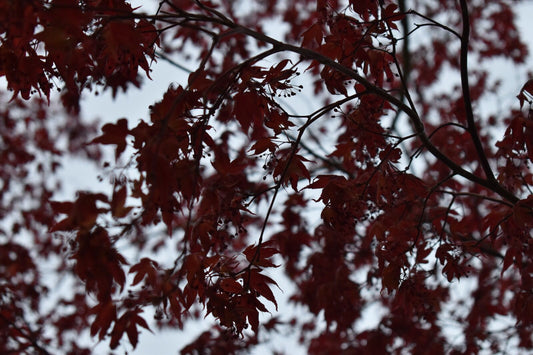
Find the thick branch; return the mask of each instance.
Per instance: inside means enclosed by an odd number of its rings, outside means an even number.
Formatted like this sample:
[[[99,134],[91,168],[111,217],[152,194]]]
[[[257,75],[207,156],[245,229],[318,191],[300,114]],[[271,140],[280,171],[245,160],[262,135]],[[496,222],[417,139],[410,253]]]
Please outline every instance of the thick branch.
[[[467,124],[468,130],[471,136],[481,164],[488,181],[492,182],[496,181],[479,137],[475,123],[474,118],[469,86],[468,69],[468,53],[470,26],[468,8],[466,0],[460,0],[462,14],[463,26],[461,40],[460,65],[461,73],[461,79],[463,98],[466,114]]]

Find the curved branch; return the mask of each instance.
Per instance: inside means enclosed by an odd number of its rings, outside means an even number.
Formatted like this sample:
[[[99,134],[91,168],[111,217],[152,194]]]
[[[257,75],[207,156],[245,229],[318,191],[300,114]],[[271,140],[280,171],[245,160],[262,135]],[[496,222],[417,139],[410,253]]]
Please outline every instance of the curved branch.
[[[460,0],[463,24],[463,30],[461,38],[460,64],[461,76],[461,81],[464,105],[465,107],[468,130],[471,136],[481,164],[487,178],[488,182],[495,182],[496,180],[493,173],[487,158],[476,128],[473,111],[469,85],[468,70],[468,52],[470,29],[470,23],[467,3],[466,0]]]
[[[379,96],[406,113],[415,128],[416,132],[426,149],[455,173],[488,189],[493,191],[512,203],[518,202],[519,198],[499,184],[494,180],[488,180],[480,177],[466,170],[455,162],[436,147],[430,140],[426,134],[423,123],[417,112],[382,88],[376,86],[360,75],[356,70],[347,67],[330,58],[310,49],[299,47],[276,40],[266,35],[236,24],[232,22],[225,24],[231,27],[234,31],[247,35],[256,39],[270,44],[280,51],[288,51],[298,54],[307,59],[314,60],[335,70],[355,80],[365,87],[367,93],[371,93]]]
[[[413,32],[419,28],[427,26],[432,26],[440,28],[452,34],[458,38],[461,39],[461,35],[451,28],[440,23],[434,20],[433,19],[422,14],[417,11],[413,10],[409,10],[407,13],[413,14],[418,16],[430,22],[428,23],[422,24],[418,24],[414,23],[415,27],[409,34],[413,33]]]
[[[480,177],[465,169],[454,161],[435,146],[430,140],[425,131],[423,122],[415,109],[410,107],[400,99],[394,96],[386,90],[373,84],[368,80],[362,76],[354,69],[347,67],[324,55],[311,49],[299,47],[291,44],[281,42],[267,35],[238,24],[217,12],[214,18],[206,16],[191,14],[181,11],[179,16],[186,17],[193,21],[202,21],[214,23],[228,27],[230,29],[230,34],[240,33],[269,44],[273,46],[273,50],[278,52],[285,51],[297,54],[308,60],[313,60],[353,79],[359,83],[366,89],[365,93],[369,93],[374,94],[382,98],[405,113],[410,119],[416,133],[420,139],[424,147],[434,156],[455,173],[496,193],[512,203],[518,202],[519,198],[505,188],[496,181],[493,175],[487,175],[487,179]],[[217,10],[203,8],[212,13]],[[466,6],[465,0],[460,1]],[[153,16],[152,19],[157,19],[157,16]]]

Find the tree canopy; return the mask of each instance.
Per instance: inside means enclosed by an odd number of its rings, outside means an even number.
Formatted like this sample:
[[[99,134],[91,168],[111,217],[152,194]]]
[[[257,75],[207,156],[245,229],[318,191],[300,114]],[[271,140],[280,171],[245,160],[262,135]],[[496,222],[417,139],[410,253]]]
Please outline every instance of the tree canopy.
[[[515,93],[501,90],[512,77],[497,72],[498,61],[522,69],[529,53],[515,22],[519,1],[505,0],[160,0],[152,13],[121,0],[0,0],[0,74],[5,79],[0,110],[0,353],[91,354],[91,346],[79,340],[86,334],[116,350],[136,348],[140,332],[180,329],[191,320],[212,316],[216,324],[179,350],[183,354],[229,354],[249,351],[278,333],[295,335],[309,354],[473,354],[531,350],[533,346],[533,118],[532,114],[533,82],[524,69]],[[151,66],[158,61],[170,61],[177,71],[188,71],[188,81],[174,84],[135,121],[120,117],[100,127],[80,116],[82,97],[108,91],[114,95],[150,80]],[[70,201],[57,200],[65,156],[97,162],[110,191],[80,191]],[[280,276],[292,285],[286,297],[302,313],[278,312]],[[380,310],[376,324],[365,324],[370,308]],[[68,292],[57,292],[51,282],[68,282]]]

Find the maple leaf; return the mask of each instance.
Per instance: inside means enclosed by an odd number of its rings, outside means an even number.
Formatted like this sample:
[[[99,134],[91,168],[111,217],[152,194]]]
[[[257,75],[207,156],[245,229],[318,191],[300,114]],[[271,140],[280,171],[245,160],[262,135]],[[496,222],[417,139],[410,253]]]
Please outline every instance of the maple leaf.
[[[278,176],[282,178],[281,183],[287,185],[289,182],[291,186],[295,191],[299,190],[297,188],[298,182],[300,178],[304,177],[310,180],[311,176],[308,170],[303,162],[310,162],[312,161],[300,155],[296,154],[291,155],[289,154],[280,159],[276,166],[274,170],[274,176]],[[284,152],[279,152],[282,154]]]
[[[246,248],[243,253],[248,261],[253,264],[262,267],[276,267],[276,265],[269,259],[280,252],[274,247],[272,247],[273,241],[269,241],[260,245],[251,245]]]
[[[522,108],[524,101],[526,101],[531,104],[532,100],[533,92],[533,79],[529,79],[524,85],[517,96],[520,102],[520,108]]]
[[[139,326],[151,331],[148,325],[144,319],[139,314],[144,310],[137,308],[132,310],[127,311],[121,316],[117,319],[113,328],[111,332],[111,337],[110,348],[115,349],[119,344],[120,340],[125,332],[133,348],[137,347],[138,339],[138,334],[139,332],[137,328]]]
[[[96,227],[92,232],[79,231],[77,238],[77,247],[71,258],[76,261],[74,271],[81,280],[85,282],[87,291],[91,292],[95,292],[99,300],[107,300],[111,295],[114,290],[113,286],[116,284],[122,289],[125,283],[125,274],[121,266],[127,263],[126,259],[113,247],[107,231],[100,227]]]
[[[51,229],[52,232],[57,231],[64,231],[76,229],[91,229],[95,224],[99,214],[106,210],[97,207],[97,201],[107,202],[107,197],[102,194],[96,194],[85,192],[80,192],[77,199],[74,203],[70,202],[53,202],[52,207],[57,209],[57,213],[69,214],[66,218],[56,223]]]
[[[383,274],[383,287],[387,289],[390,293],[397,289],[400,283],[400,280],[401,270],[399,266],[392,264],[390,264],[384,269]]]
[[[115,159],[117,160],[124,151],[127,145],[126,138],[129,133],[127,120],[124,118],[118,120],[116,124],[108,123],[102,127],[103,135],[95,138],[90,143],[113,144],[117,146],[115,152]]]
[[[127,196],[127,190],[126,186],[120,186],[122,187],[115,188],[113,194],[112,198],[110,202],[110,209],[113,216],[119,218],[125,217],[132,209],[132,207],[126,207],[125,204]]]
[[[264,106],[261,98],[256,93],[252,92],[246,92],[242,93],[238,93],[233,99],[234,103],[234,113],[237,120],[240,124],[246,133],[251,126],[259,125],[259,124],[263,118],[263,114],[260,109]]]
[[[277,311],[278,305],[276,299],[269,285],[277,286],[277,284],[274,280],[267,276],[262,274],[256,269],[249,270],[249,287],[254,290],[260,295],[268,300],[274,304]],[[266,312],[266,309],[262,309],[263,312]]]
[[[142,258],[140,262],[134,265],[130,268],[129,273],[136,273],[131,286],[139,284],[146,276],[150,280],[155,280],[157,276],[157,271],[158,263],[148,258]]]
[[[254,150],[254,155],[258,155],[268,150],[273,153],[277,148],[277,144],[275,144],[271,138],[263,138],[261,139],[260,139],[255,143],[251,146],[250,151]]]
[[[116,321],[117,316],[116,307],[111,300],[108,300],[104,303],[100,303],[91,309],[91,313],[97,314],[91,326],[91,336],[98,334],[99,340],[101,340],[105,337],[110,326],[112,322]]]
[[[305,31],[302,35],[302,46],[305,47],[314,48],[318,46],[322,43],[322,39],[324,34],[323,32],[323,28],[317,23],[315,23]]]
[[[220,284],[221,289],[227,292],[232,293],[239,293],[243,288],[241,284],[234,280],[230,278],[226,278],[221,281]]]

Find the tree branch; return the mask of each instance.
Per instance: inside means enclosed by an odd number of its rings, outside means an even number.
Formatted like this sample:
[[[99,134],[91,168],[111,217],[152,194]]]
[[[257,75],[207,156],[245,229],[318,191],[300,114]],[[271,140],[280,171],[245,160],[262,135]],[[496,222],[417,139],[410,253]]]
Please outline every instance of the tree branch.
[[[416,132],[426,149],[455,173],[496,193],[512,203],[516,203],[520,200],[512,193],[499,184],[494,180],[486,180],[466,170],[451,159],[435,146],[426,135],[423,123],[417,112],[382,88],[376,86],[360,75],[353,69],[345,66],[315,51],[308,49],[281,42],[266,35],[245,27],[229,22],[226,25],[234,29],[234,31],[247,35],[256,39],[270,44],[280,51],[288,51],[298,54],[307,59],[314,60],[335,70],[355,80],[365,87],[368,92],[381,97],[407,114],[414,126]]]
[[[496,182],[495,178],[487,158],[476,128],[473,112],[469,86],[468,69],[468,53],[470,26],[468,8],[466,0],[460,0],[463,24],[461,40],[460,62],[461,78],[464,105],[465,107],[468,130],[471,136],[481,164],[487,178],[488,182]]]
[[[478,138],[477,139],[480,147],[476,146],[477,151],[483,153],[480,157],[486,174],[487,174],[487,179],[480,177],[465,169],[455,162],[432,143],[425,131],[424,125],[420,117],[415,109],[408,106],[400,99],[394,96],[384,89],[373,84],[353,69],[345,66],[337,62],[333,59],[313,50],[282,42],[247,27],[239,25],[215,10],[207,8],[203,4],[202,9],[214,14],[215,17],[201,16],[184,12],[179,13],[181,17],[186,17],[194,21],[203,21],[215,23],[225,26],[231,29],[230,33],[224,33],[225,36],[231,34],[240,33],[272,45],[274,50],[279,52],[284,51],[291,52],[299,55],[308,60],[313,60],[337,71],[356,81],[365,87],[367,93],[375,94],[407,114],[413,125],[415,131],[425,148],[434,156],[455,173],[496,193],[512,203],[518,202],[519,198],[499,184],[495,179],[489,166]],[[477,137],[477,132],[474,128],[471,133],[473,137]],[[469,93],[464,102],[470,99]],[[466,7],[465,0],[460,1]],[[467,51],[468,42],[463,40],[461,41],[466,42],[466,49]],[[465,27],[470,27],[468,22]],[[471,116],[473,121],[473,113]]]

